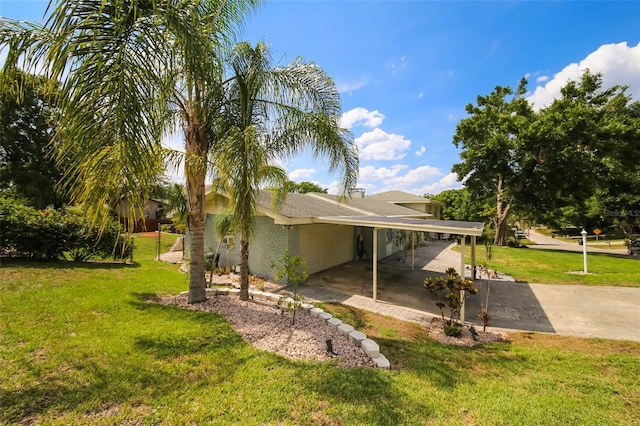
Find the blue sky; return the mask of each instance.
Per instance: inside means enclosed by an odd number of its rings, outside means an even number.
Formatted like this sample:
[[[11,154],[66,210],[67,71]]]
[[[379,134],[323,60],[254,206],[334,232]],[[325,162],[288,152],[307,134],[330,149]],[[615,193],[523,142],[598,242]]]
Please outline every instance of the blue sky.
[[[604,85],[621,84],[630,86],[629,93],[640,101],[640,1],[532,1],[528,2],[474,1],[268,1],[247,19],[241,40],[266,41],[271,47],[274,60],[282,64],[300,56],[321,66],[333,77],[341,93],[343,108],[342,125],[351,129],[359,148],[360,172],[358,186],[366,189],[367,195],[395,188],[419,195],[462,186],[451,172],[451,166],[459,161],[459,151],[451,144],[456,124],[466,116],[464,105],[475,102],[477,96],[489,94],[497,85],[515,88],[522,77],[528,78],[531,101],[539,108],[550,103],[568,79],[578,79],[585,68],[604,73]],[[314,182],[336,194],[338,176],[326,174],[327,165],[304,154],[283,164],[292,180]],[[44,12],[46,0],[0,0],[0,15],[16,19],[39,20]]]

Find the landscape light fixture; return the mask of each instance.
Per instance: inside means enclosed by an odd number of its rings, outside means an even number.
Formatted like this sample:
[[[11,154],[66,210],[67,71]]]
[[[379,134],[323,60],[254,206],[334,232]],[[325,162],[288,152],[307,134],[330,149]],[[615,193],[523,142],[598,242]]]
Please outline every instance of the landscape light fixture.
[[[583,228],[581,232],[582,237],[583,255],[584,273],[586,274],[588,273],[587,260],[587,240],[586,242],[587,231]]]

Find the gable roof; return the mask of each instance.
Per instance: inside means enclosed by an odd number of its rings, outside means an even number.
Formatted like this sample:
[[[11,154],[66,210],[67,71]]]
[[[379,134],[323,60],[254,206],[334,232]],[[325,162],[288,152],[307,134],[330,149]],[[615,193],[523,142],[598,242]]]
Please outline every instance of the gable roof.
[[[353,210],[354,214],[358,215],[379,216],[406,217],[429,217],[426,213],[413,209],[394,204],[386,201],[368,197],[364,198],[358,197],[348,198],[343,201],[337,196],[333,195],[317,193],[311,193],[311,197],[322,199],[326,202],[342,205]]]
[[[286,194],[286,198],[279,204],[274,206],[272,191],[265,190],[258,192],[258,202],[260,213],[271,217],[278,221],[287,221],[287,219],[307,219],[310,223],[312,218],[322,217],[345,216],[379,216],[424,218],[429,216],[424,212],[378,200],[372,200],[356,197],[342,199],[338,196],[321,193],[308,193],[304,194],[292,193]]]
[[[398,203],[402,204],[411,203],[420,203],[424,204],[428,203],[441,205],[442,203],[436,200],[433,200],[429,198],[419,196],[402,191],[395,190],[369,195],[367,198],[371,198],[380,199],[392,203]]]
[[[304,194],[288,193],[285,198],[280,204],[274,205],[273,192],[268,190],[260,190],[257,198],[259,214],[271,217],[276,224],[287,225],[322,223],[327,223],[378,228],[388,228],[450,233],[481,236],[483,226],[483,222],[466,222],[448,221],[428,219],[430,215],[423,212],[396,204],[381,197],[347,197],[343,199],[337,196],[323,193],[308,193]],[[395,195],[391,194],[386,196],[393,198],[404,193],[400,191],[389,191]],[[430,200],[421,197],[413,196],[424,203]],[[418,201],[405,198],[405,203],[415,203]]]
[[[343,205],[332,204],[317,198],[312,197],[308,194],[288,193],[282,203],[274,206],[273,199],[273,193],[268,190],[262,190],[258,192],[258,204],[262,213],[268,215],[274,213],[289,218],[309,218],[323,216],[348,216],[356,214],[356,212]]]

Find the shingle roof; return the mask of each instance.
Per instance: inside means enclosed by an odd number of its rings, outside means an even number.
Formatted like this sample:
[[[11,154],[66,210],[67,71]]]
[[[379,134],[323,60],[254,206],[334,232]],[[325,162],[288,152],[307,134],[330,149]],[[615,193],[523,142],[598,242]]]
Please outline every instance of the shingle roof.
[[[367,196],[367,198],[374,198],[384,200],[388,202],[395,203],[433,203],[442,204],[438,201],[429,199],[429,198],[422,197],[402,191],[393,190]]]
[[[266,212],[273,212],[291,218],[308,218],[324,216],[349,216],[362,214],[344,206],[333,204],[317,198],[315,198],[308,194],[287,193],[285,200],[274,208],[272,191],[266,191],[259,191],[258,196],[258,203]]]
[[[318,193],[299,194],[295,193],[288,193],[284,201],[274,207],[273,202],[273,192],[266,190],[258,192],[258,202],[263,214],[277,216],[286,224],[291,218],[294,223],[324,223],[347,224],[357,226],[379,227],[440,232],[451,232],[466,235],[481,235],[483,224],[479,222],[460,222],[425,219],[428,215],[420,211],[394,204],[390,201],[373,197],[361,198],[357,197],[341,200],[338,196]],[[389,191],[401,193],[401,191]]]
[[[480,222],[451,221],[441,220],[430,220],[411,218],[403,218],[384,216],[345,216],[343,217],[321,217],[318,221],[322,223],[327,223],[378,228],[396,229],[415,230],[427,232],[435,232],[452,233],[462,235],[482,236],[484,224]]]
[[[368,197],[366,198],[355,197],[348,198],[343,202],[345,206],[352,208],[354,211],[351,215],[362,215],[385,216],[408,217],[423,217],[427,216],[424,212],[394,204],[386,201]],[[327,202],[336,203],[340,202],[338,197],[334,195],[314,193],[309,195],[316,198],[321,198]]]

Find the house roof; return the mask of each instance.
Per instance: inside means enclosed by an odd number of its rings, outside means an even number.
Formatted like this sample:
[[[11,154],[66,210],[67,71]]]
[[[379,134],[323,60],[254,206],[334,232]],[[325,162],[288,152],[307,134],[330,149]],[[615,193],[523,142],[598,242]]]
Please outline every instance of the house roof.
[[[273,201],[273,195],[271,191],[266,190],[258,192],[258,203],[263,213],[269,215],[270,212],[289,218],[309,218],[321,216],[347,216],[356,214],[356,212],[344,205],[329,203],[320,199],[312,197],[308,194],[288,193],[282,203],[274,206]]]
[[[343,199],[337,196],[321,193],[308,193],[304,194],[288,193],[281,204],[274,205],[273,198],[273,192],[266,190],[258,191],[258,199],[259,213],[273,218],[276,224],[289,225],[321,223],[408,230],[466,235],[481,236],[484,224],[480,222],[449,221],[429,219],[430,215],[417,210],[395,204],[384,197],[347,197]],[[415,203],[418,201],[405,198],[404,203]],[[421,197],[413,196],[423,203],[428,200]],[[390,193],[405,194],[400,191],[390,191]],[[391,198],[398,198],[387,195]]]
[[[386,201],[368,197],[369,198],[353,197],[340,200],[338,196],[318,193],[313,193],[309,196],[324,200],[326,202],[342,205],[350,209],[356,214],[372,216],[414,217],[428,217],[429,215],[423,212],[391,203]]]
[[[319,223],[328,223],[342,225],[360,226],[374,228],[393,229],[441,233],[448,233],[462,235],[481,236],[483,231],[484,223],[480,222],[451,221],[443,220],[429,220],[413,218],[378,216],[343,216],[341,217],[318,217],[315,221]]]
[[[366,197],[371,199],[373,198],[383,200],[392,203],[419,203],[426,204],[424,203],[436,204],[440,205],[443,204],[439,201],[428,198],[422,197],[402,191],[394,190],[375,194]]]

